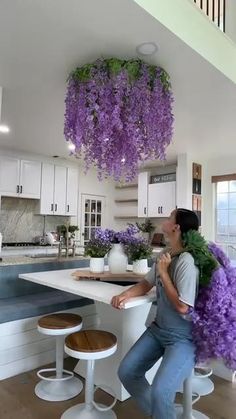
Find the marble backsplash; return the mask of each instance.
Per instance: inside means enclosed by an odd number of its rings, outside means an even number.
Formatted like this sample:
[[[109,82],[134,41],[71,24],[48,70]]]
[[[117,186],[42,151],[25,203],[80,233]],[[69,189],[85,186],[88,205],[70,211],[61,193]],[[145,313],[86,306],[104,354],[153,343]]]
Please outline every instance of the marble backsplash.
[[[57,225],[64,224],[69,221],[68,217],[58,216],[47,216],[37,215],[38,204],[38,200],[20,198],[2,197],[1,201],[0,224],[0,231],[3,236],[3,242],[31,242],[35,236],[42,236],[44,232],[51,231],[56,231]]]

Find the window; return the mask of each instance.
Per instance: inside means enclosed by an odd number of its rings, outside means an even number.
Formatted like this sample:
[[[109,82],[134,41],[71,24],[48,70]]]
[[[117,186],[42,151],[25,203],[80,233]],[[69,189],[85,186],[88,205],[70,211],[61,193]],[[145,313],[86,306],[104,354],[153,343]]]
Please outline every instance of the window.
[[[230,258],[236,259],[236,180],[232,180],[228,181],[220,181],[216,183],[216,242],[223,244],[224,249],[227,253]]]

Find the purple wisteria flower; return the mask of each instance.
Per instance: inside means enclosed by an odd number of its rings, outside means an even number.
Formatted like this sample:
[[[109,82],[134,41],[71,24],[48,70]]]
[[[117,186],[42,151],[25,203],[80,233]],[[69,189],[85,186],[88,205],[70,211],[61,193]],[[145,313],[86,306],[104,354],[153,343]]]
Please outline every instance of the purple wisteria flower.
[[[111,58],[113,59],[101,59],[92,64],[88,64],[75,70],[69,77],[67,93],[65,101],[65,119],[64,132],[66,140],[72,142],[75,146],[75,156],[83,156],[86,169],[95,165],[100,179],[111,175],[116,181],[122,179],[130,181],[137,175],[138,163],[150,159],[165,159],[166,149],[172,140],[174,119],[172,111],[173,97],[168,75],[162,68],[147,64],[140,60],[122,60]]]
[[[95,234],[95,238],[100,238],[98,239],[106,240],[112,244],[113,243],[120,243],[124,245],[128,244],[134,239],[135,235],[139,232],[138,228],[134,225],[130,224],[126,229],[121,231],[117,232],[111,229],[96,229]]]
[[[195,308],[190,311],[193,322],[193,336],[197,351],[197,357],[198,361],[203,362],[207,361],[213,358],[219,358],[223,360],[226,366],[232,369],[236,370],[236,268],[231,265],[229,260],[220,247],[213,243],[209,243],[209,249],[219,262],[219,267],[214,269],[209,286],[200,288]]]

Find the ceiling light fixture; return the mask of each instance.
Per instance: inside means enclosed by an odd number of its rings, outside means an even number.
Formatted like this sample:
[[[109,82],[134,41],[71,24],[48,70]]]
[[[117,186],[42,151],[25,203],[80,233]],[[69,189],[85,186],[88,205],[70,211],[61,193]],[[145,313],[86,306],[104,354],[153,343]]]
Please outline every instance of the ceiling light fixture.
[[[0,133],[9,133],[10,131],[9,127],[7,125],[1,124],[1,117],[2,101],[2,95],[3,89],[0,85]]]
[[[73,152],[74,150],[75,152],[75,148],[76,148],[74,144],[73,143],[69,143],[68,146],[69,150]]]
[[[158,47],[156,43],[154,42],[144,42],[136,47],[136,51],[138,55],[146,56],[150,56],[154,54],[158,51]]]
[[[0,133],[9,133],[10,132],[10,128],[6,125],[0,124]]]

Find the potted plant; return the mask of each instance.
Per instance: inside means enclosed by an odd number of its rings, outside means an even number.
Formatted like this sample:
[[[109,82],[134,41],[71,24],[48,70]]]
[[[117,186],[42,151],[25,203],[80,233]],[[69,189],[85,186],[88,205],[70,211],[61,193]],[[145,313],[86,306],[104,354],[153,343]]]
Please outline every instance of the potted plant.
[[[155,230],[155,228],[150,219],[147,218],[143,223],[137,222],[136,221],[136,225],[140,232],[142,232],[143,237],[149,242],[151,237],[151,233]]]
[[[152,254],[152,249],[148,242],[143,238],[139,237],[134,237],[131,242],[127,245],[126,246],[126,250],[129,257],[133,262],[133,272],[137,274],[146,274],[148,271],[148,264],[147,260]]]
[[[104,271],[104,258],[107,253],[110,249],[111,248],[111,244],[109,240],[96,237],[90,239],[88,243],[86,244],[85,249],[85,255],[90,256],[90,271],[96,273],[100,273]]]

